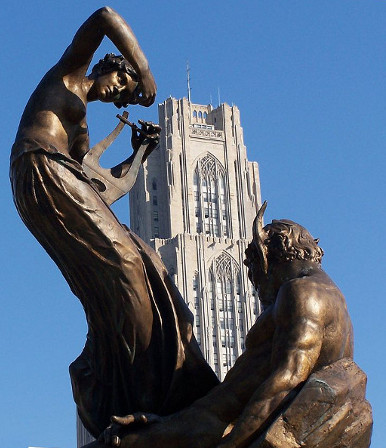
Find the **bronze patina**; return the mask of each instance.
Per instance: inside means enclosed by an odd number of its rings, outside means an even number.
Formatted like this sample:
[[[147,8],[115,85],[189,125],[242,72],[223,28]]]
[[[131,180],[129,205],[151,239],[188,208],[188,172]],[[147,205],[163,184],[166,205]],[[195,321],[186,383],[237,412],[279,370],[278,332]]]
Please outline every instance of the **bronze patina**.
[[[105,444],[124,448],[167,447],[199,447],[238,448],[245,447],[264,448],[268,447],[291,448],[302,446],[324,448],[341,447],[364,448],[369,446],[371,431],[371,410],[364,397],[365,377],[353,363],[353,336],[352,325],[342,293],[321,267],[323,252],[318,243],[304,227],[289,220],[275,220],[263,228],[262,219],[266,204],[264,202],[254,222],[254,239],[247,249],[245,262],[249,271],[249,278],[258,291],[265,309],[247,335],[245,352],[240,356],[222,383],[187,408],[171,416],[159,417],[145,413],[113,418],[113,423],[92,447],[101,447]],[[287,408],[286,420],[273,435],[269,427],[278,415]],[[290,431],[288,421],[292,421],[294,427],[301,426],[299,440]],[[310,384],[292,405],[288,406],[310,377]],[[304,441],[311,431],[315,433],[307,445]],[[349,431],[354,420],[357,425],[353,434]],[[326,385],[328,398],[319,384]],[[290,412],[293,406],[297,406],[295,416]],[[319,396],[315,391],[315,380],[318,385]],[[336,418],[341,405],[344,411]],[[263,434],[268,429],[270,440]],[[331,383],[325,384],[326,375]],[[340,424],[334,426],[334,418]]]
[[[290,220],[275,220],[263,228],[264,202],[253,224],[253,239],[245,254],[250,280],[258,291],[264,310],[247,335],[245,350],[221,384],[204,360],[192,333],[192,316],[156,253],[118,220],[108,206],[131,188],[141,164],[156,146],[160,130],[156,124],[140,121],[140,129],[132,124],[125,113],[118,117],[121,122],[109,136],[90,150],[87,127],[87,103],[97,100],[114,103],[119,107],[134,103],[149,107],[155,100],[156,86],[147,61],[129,25],[111,7],[98,10],[83,24],[57,64],[48,71],[32,95],[22,116],[11,157],[11,179],[15,203],[22,220],[59,267],[73,292],[83,304],[88,324],[88,336],[83,352],[70,366],[74,398],[83,424],[98,440],[87,447],[120,446],[124,448],[301,448],[368,448],[370,440],[372,420],[370,406],[365,399],[365,376],[353,362],[353,331],[344,296],[321,267],[322,249],[306,229]],[[131,125],[133,153],[128,159],[107,171],[100,168],[98,160],[125,124]],[[92,57],[105,35],[110,39],[123,56],[108,54],[87,74]]]
[[[83,352],[70,366],[73,391],[79,414],[86,428],[96,437],[107,427],[113,414],[124,415],[141,409],[166,415],[182,408],[204,394],[219,382],[204,360],[192,333],[192,315],[169,278],[161,261],[147,245],[120,223],[108,206],[118,196],[108,181],[113,181],[120,190],[129,188],[139,164],[155,148],[160,129],[152,123],[140,122],[140,129],[134,126],[132,138],[134,154],[107,173],[99,172],[98,156],[114,138],[114,134],[100,143],[88,159],[89,143],[87,124],[87,104],[96,100],[121,106],[129,104],[152,105],[156,94],[156,85],[145,56],[128,24],[112,8],[104,7],[93,13],[79,29],[58,63],[47,72],[30,98],[22,116],[11,155],[11,179],[15,204],[23,221],[59,267],[73,292],[83,304],[88,324],[88,336]],[[108,37],[123,55],[108,54],[86,75],[93,56],[104,36]],[[95,171],[88,177],[84,169],[87,165]],[[128,123],[127,115],[119,119]]]

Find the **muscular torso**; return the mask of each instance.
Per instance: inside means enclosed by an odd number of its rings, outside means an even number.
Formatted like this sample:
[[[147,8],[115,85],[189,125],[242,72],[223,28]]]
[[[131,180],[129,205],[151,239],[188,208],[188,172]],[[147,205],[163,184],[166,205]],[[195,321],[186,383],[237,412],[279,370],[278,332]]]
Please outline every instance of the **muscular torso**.
[[[309,318],[312,323],[320,327],[321,331],[321,345],[319,354],[312,370],[315,371],[344,357],[353,357],[353,333],[351,321],[348,312],[345,299],[339,289],[324,271],[320,269],[311,275],[291,280],[288,285],[282,285],[283,294],[280,290],[275,305],[275,314],[276,322],[280,324],[280,319],[285,319],[285,315],[280,317],[280,307],[284,310],[291,305],[291,299],[286,296],[288,288],[292,290],[297,299],[295,309],[293,313],[293,318],[301,320]]]
[[[249,332],[246,339],[246,350],[237,360],[234,366],[228,373],[224,381],[205,397],[197,402],[197,406],[213,412],[222,421],[232,421],[238,416],[252,395],[263,382],[272,374],[275,367],[275,359],[286,357],[286,347],[283,347],[277,334],[282,323],[283,315],[279,315],[287,306],[291,307],[291,303],[282,303],[288,299],[283,292],[279,290],[277,301],[263,312]],[[313,276],[292,280],[298,283],[290,287],[296,287],[303,296],[299,298],[318,316],[321,329],[321,344],[320,351],[312,371],[315,371],[344,357],[353,357],[353,340],[351,323],[347,310],[344,298],[339,290],[326,274],[322,270]],[[299,322],[307,317],[307,312],[302,309],[299,313]]]
[[[89,148],[89,142],[86,118],[86,96],[82,89],[82,76],[75,74],[62,76],[60,67],[55,66],[46,74],[31,96],[22,116],[15,142],[24,138],[29,138],[46,145],[52,145],[60,152],[79,161]]]

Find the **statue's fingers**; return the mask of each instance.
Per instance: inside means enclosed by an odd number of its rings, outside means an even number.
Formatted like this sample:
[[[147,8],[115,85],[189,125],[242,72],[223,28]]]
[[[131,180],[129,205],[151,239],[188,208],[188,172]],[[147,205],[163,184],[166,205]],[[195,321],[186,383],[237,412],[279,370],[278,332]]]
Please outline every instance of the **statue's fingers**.
[[[122,425],[128,425],[132,423],[136,420],[134,415],[132,414],[129,415],[121,417],[117,416],[112,416],[110,420],[111,420],[112,423],[116,423]]]
[[[142,130],[150,134],[154,134],[162,132],[161,131],[161,127],[157,124],[154,123],[150,121],[138,120],[138,123],[142,126]]]
[[[111,442],[112,446],[114,446],[119,447],[121,443],[121,441],[120,437],[119,437],[115,435],[115,436],[112,437]]]
[[[143,128],[148,128],[153,126],[153,123],[150,121],[145,121],[140,119],[139,121],[138,119],[138,123],[140,123]]]
[[[147,418],[146,414],[139,412],[135,413],[133,415],[135,419],[135,422],[142,423],[147,423]]]
[[[161,127],[157,124],[151,123],[150,126],[150,130],[152,134],[158,133],[158,135],[161,131]]]
[[[157,124],[150,122],[146,122],[147,125],[149,129],[149,132],[152,133],[160,132],[161,131],[161,127]]]

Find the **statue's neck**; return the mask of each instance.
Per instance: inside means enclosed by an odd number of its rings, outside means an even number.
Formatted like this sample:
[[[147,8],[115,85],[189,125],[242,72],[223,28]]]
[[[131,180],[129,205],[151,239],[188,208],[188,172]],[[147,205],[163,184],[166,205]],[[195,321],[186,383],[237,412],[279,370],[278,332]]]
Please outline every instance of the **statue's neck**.
[[[269,268],[266,284],[260,289],[260,297],[263,304],[264,308],[275,302],[279,290],[282,285],[287,282],[294,279],[314,275],[322,271],[319,264],[308,260],[293,260],[288,262],[278,263]]]

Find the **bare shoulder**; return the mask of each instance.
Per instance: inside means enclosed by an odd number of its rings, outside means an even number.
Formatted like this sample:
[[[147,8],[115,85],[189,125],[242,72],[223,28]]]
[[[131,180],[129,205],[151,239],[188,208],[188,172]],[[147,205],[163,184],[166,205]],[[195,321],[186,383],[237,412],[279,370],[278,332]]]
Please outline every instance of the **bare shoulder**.
[[[345,298],[338,288],[325,272],[321,268],[318,272],[289,280],[282,285],[279,291],[275,305],[275,323],[282,337],[278,339],[282,345],[293,337],[297,342],[301,341],[303,347],[308,347],[314,344],[321,344],[318,366],[328,364],[344,356],[352,356],[353,348],[353,341],[351,321],[347,309]]]
[[[284,319],[290,322],[294,319],[305,318],[317,321],[324,321],[327,312],[330,307],[330,302],[333,297],[337,297],[340,293],[338,289],[325,273],[322,271],[315,275],[296,278],[288,281],[283,284],[278,293],[276,304],[276,316],[279,320]]]

